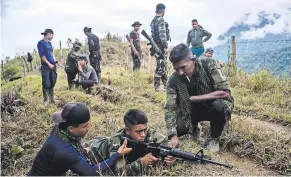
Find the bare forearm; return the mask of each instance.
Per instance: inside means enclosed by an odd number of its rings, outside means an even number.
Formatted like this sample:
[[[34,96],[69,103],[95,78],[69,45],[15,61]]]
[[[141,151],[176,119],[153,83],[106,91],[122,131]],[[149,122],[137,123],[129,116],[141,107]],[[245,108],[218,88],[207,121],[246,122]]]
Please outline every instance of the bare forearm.
[[[226,99],[230,96],[229,95],[227,92],[223,91],[215,91],[207,94],[196,96],[191,96],[190,99],[192,102],[197,102],[206,101],[218,99]]]

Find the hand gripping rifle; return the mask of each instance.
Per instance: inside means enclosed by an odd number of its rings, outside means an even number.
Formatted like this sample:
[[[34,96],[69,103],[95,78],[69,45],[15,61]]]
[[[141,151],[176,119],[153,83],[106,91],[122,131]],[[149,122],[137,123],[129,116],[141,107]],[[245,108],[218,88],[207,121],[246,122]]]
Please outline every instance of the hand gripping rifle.
[[[132,41],[128,35],[126,35],[126,39],[127,39],[133,52],[134,52],[134,54],[135,56],[137,52],[138,53],[135,47],[136,46],[134,46]],[[137,54],[137,57],[140,58],[139,54]]]
[[[177,148],[172,148],[165,146],[163,146],[158,143],[156,143],[157,139],[153,139],[155,140],[152,142],[146,143],[126,138],[128,137],[123,137],[123,139],[127,139],[128,142],[133,144],[134,145],[141,145],[145,147],[146,151],[146,153],[152,153],[153,156],[158,157],[165,157],[168,155],[185,160],[192,161],[197,161],[201,163],[209,163],[221,166],[223,166],[230,169],[234,167],[233,166],[228,164],[225,164],[213,161],[211,159],[207,158],[205,158],[203,153],[203,149],[202,149],[196,154],[192,154],[194,153],[184,151]]]
[[[146,32],[147,31],[142,30],[141,34],[148,40],[150,41],[148,42],[151,42],[146,45],[151,45],[153,50],[151,50],[151,56],[153,56],[156,52],[158,55],[162,55],[164,58],[164,53],[162,53],[160,49],[155,42],[152,37],[149,36]]]

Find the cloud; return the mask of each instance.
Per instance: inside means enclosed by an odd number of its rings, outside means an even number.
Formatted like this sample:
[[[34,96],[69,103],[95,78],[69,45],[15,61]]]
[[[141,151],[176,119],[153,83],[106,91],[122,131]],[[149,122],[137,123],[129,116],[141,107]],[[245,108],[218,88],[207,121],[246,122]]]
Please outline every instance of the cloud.
[[[2,0],[0,5],[5,4],[1,12],[2,29],[1,38],[2,39],[0,48],[5,55],[13,56],[16,52],[21,53],[36,48],[36,44],[43,37],[39,34],[46,28],[51,28],[55,31],[55,36],[52,42],[55,47],[58,47],[60,39],[65,45],[67,38],[84,40],[83,28],[86,26],[93,27],[92,31],[96,34],[100,36],[106,31],[117,33],[122,36],[128,33],[132,30],[131,24],[135,21],[139,21],[143,24],[142,28],[149,32],[150,28],[150,23],[153,18],[156,4],[160,3],[160,0],[135,1],[129,0],[103,0],[105,1],[83,0]],[[251,36],[257,36],[264,33],[264,30],[272,32],[280,32],[280,27],[285,26],[283,31],[290,27],[289,21],[290,17],[283,14],[288,9],[290,0],[265,1],[266,0],[246,0],[242,1],[222,0],[218,1],[208,0],[199,1],[187,0],[176,1],[168,0],[161,1],[166,5],[166,12],[165,19],[169,24],[172,37],[171,45],[186,41],[187,32],[191,29],[191,20],[196,18],[205,29],[213,34],[213,37],[206,43],[206,47],[216,45],[222,42],[216,38],[226,32],[247,13],[251,15],[245,23],[254,24],[258,23],[256,15],[262,11],[279,14],[281,18],[275,21],[276,28],[265,26],[263,31],[252,29],[253,33],[244,33],[244,37]]]

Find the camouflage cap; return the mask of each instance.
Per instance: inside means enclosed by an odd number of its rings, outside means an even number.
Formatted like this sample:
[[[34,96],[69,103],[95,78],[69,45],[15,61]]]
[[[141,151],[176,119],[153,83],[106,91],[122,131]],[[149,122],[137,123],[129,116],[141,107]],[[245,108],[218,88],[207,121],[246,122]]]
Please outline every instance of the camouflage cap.
[[[73,43],[73,47],[76,48],[80,48],[82,45],[80,42],[76,41]]]
[[[205,53],[209,53],[213,54],[214,50],[213,49],[209,47],[209,49],[208,47],[205,51]]]

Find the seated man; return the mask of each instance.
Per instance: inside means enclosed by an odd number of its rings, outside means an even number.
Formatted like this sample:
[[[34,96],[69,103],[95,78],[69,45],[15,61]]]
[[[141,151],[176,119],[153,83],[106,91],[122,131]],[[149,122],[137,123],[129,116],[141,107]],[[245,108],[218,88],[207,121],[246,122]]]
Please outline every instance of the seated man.
[[[134,140],[138,141],[147,142],[152,142],[156,138],[158,143],[167,143],[165,136],[148,127],[148,119],[144,112],[137,109],[133,109],[128,111],[124,117],[124,121],[125,127],[118,131],[108,138],[94,139],[86,143],[85,147],[88,151],[88,154],[90,158],[95,160],[95,164],[103,160],[101,159],[106,159],[112,155],[116,153],[117,149],[124,143],[122,137],[127,137]],[[145,154],[143,147],[132,147],[133,148],[132,152],[124,157],[124,159],[119,159],[114,167],[108,173],[108,175],[131,175],[142,175],[144,167],[152,165],[155,161],[159,160],[151,154]],[[172,165],[176,160],[171,156],[166,156],[164,162],[168,165]],[[129,142],[127,147],[131,147],[131,144]],[[125,172],[127,174],[122,174]]]
[[[98,78],[96,72],[92,66],[88,65],[88,59],[86,55],[80,55],[78,59],[78,67],[80,78],[79,84],[81,84],[83,88],[84,89],[88,91],[89,94],[91,90],[91,89],[94,85],[98,83]]]
[[[126,140],[115,153],[102,163],[91,165],[89,160],[86,155],[84,150],[81,145],[81,140],[89,130],[90,126],[89,122],[90,118],[90,113],[88,109],[85,104],[81,103],[69,103],[64,106],[63,111],[55,112],[52,116],[53,121],[58,124],[53,130],[52,132],[37,155],[30,170],[27,175],[30,176],[59,176],[64,175],[69,170],[81,176],[96,176],[105,170],[109,168],[115,164],[117,159],[124,155],[124,154],[129,152],[133,149],[126,148]]]
[[[185,44],[179,44],[171,50],[170,59],[175,70],[176,70],[169,79],[167,84],[165,112],[165,119],[168,132],[168,136],[170,140],[169,145],[176,148],[179,144],[179,137],[188,133],[193,135],[196,139],[201,134],[198,125],[199,121],[210,121],[211,136],[206,143],[206,148],[207,148],[214,152],[219,151],[219,143],[218,141],[226,123],[230,119],[234,101],[231,95],[230,88],[225,76],[223,74],[220,67],[214,59],[210,58],[198,60],[196,58]]]

